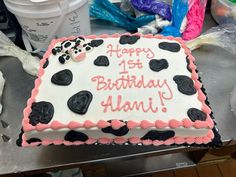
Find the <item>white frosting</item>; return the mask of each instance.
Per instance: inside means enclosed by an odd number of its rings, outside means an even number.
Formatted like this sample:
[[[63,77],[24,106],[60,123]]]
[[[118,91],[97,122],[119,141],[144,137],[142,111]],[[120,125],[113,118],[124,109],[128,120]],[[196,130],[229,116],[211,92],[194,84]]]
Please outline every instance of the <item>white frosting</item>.
[[[108,57],[111,65],[107,67],[99,67],[94,65],[93,63],[97,56],[103,55],[107,55],[107,44],[113,44],[114,46],[119,43],[119,38],[115,38],[111,39],[104,39],[104,43],[99,47],[94,49],[91,53],[87,53],[86,59],[80,62],[71,61],[65,64],[64,65],[58,62],[58,56],[51,55],[49,59],[49,64],[42,78],[42,82],[39,88],[39,92],[36,98],[36,102],[43,101],[48,101],[53,104],[55,111],[52,121],[56,120],[66,124],[72,121],[83,122],[87,120],[94,122],[101,120],[121,119],[124,120],[133,120],[137,121],[146,120],[153,122],[157,120],[161,120],[166,122],[172,119],[175,119],[180,121],[187,117],[187,110],[192,107],[201,109],[201,103],[198,99],[196,94],[191,96],[185,95],[179,92],[176,84],[172,78],[176,75],[185,75],[191,77],[191,73],[186,69],[186,56],[183,49],[176,53],[158,49],[158,43],[168,40],[148,39],[142,38],[134,45],[119,45],[123,48],[132,48],[136,47],[143,48],[151,48],[155,55],[154,59],[165,59],[169,62],[169,67],[159,72],[152,71],[149,67],[149,61],[143,53],[139,56],[129,57],[117,58],[116,56]],[[167,108],[167,112],[162,112],[161,107],[160,100],[158,96],[158,89],[154,88],[150,89],[135,89],[137,88],[123,90],[99,91],[96,90],[96,83],[91,81],[91,78],[98,75],[114,80],[120,77],[119,73],[122,67],[119,67],[119,63],[125,59],[140,59],[143,63],[143,69],[132,69],[128,70],[130,75],[136,75],[138,79],[143,74],[146,80],[153,79],[160,79],[162,81],[166,79],[173,93],[173,100],[165,100],[165,107]],[[152,97],[153,101],[153,105],[157,105],[160,109],[157,113],[138,111],[135,110],[126,112],[120,111],[113,112],[109,111],[104,114],[104,107],[100,106],[102,101],[106,101],[109,95],[113,95],[114,103],[116,102],[117,95],[122,95],[124,101],[145,101],[145,104],[148,104],[148,98]],[[70,97],[81,90],[89,90],[93,95],[93,99],[86,114],[80,115],[71,111],[67,106],[67,102]],[[57,72],[64,69],[70,69],[73,74],[73,82],[68,86],[59,86],[51,83],[51,77]],[[160,89],[163,91],[168,93],[168,89]]]

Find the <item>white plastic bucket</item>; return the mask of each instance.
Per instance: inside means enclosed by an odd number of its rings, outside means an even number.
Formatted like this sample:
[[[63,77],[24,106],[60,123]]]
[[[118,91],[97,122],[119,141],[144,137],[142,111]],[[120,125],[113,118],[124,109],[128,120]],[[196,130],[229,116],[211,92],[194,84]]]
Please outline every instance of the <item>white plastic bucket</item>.
[[[87,35],[91,33],[89,15],[88,4],[88,0],[4,0],[5,4],[9,11],[13,13],[16,17],[23,30],[23,39],[27,49],[30,50],[28,45],[29,41],[36,50],[33,52],[45,51],[50,42],[54,38],[75,35]]]

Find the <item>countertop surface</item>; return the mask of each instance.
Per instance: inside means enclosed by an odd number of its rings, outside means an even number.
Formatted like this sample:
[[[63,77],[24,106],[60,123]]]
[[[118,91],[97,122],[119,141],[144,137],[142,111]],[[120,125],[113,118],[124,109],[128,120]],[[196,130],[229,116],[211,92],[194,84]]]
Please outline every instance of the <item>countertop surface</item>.
[[[17,147],[15,143],[21,128],[22,112],[30,95],[32,89],[34,85],[34,78],[24,72],[19,61],[11,57],[0,57],[0,68],[6,80],[6,83],[2,102],[4,106],[2,115],[0,115],[0,119],[9,123],[9,128],[3,128],[0,125],[0,135],[5,134],[12,139],[8,142],[4,142],[0,138],[0,175],[4,174],[28,171],[57,167],[89,163],[102,162],[110,160],[123,159],[145,155],[149,155],[161,153],[171,153],[175,151],[187,151],[192,148],[182,147],[164,147],[142,146],[120,146],[104,145],[90,146],[86,145],[77,147],[73,146],[55,146],[28,148]],[[200,75],[208,96],[220,134],[221,134],[223,142],[227,143],[232,140],[236,139],[236,118],[231,111],[230,106],[230,94],[236,82],[235,78],[236,72],[236,60],[235,56],[218,47],[210,46],[205,46],[200,49],[193,52]],[[95,20],[92,24],[93,33],[99,34],[106,33],[110,34],[124,31],[120,28]],[[216,25],[209,15],[206,15],[204,30]]]

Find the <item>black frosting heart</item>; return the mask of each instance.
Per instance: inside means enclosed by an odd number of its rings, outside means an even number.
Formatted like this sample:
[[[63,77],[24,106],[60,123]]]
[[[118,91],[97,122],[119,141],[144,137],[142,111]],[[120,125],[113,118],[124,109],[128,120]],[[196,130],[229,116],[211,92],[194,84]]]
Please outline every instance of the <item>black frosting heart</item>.
[[[149,66],[152,71],[158,72],[164,69],[167,69],[169,65],[166,59],[162,59],[158,60],[156,59],[152,59],[151,61],[150,59]]]
[[[93,96],[91,92],[84,90],[82,91],[81,91],[77,93],[71,97],[70,98],[67,103],[68,106],[70,110],[78,114],[81,114],[82,115],[86,113],[92,100]]]

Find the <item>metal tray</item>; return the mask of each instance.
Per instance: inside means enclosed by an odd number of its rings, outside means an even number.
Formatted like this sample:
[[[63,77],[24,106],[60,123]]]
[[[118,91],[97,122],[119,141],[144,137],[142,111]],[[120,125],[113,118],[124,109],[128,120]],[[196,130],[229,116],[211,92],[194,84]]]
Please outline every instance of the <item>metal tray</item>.
[[[164,154],[171,154],[175,152],[184,152],[196,149],[185,147],[176,147],[132,146],[106,145],[90,146],[86,145],[76,147],[56,146],[28,148],[23,148],[16,146],[16,141],[21,128],[22,112],[29,97],[34,84],[34,78],[24,72],[19,61],[11,57],[1,57],[0,62],[0,69],[3,73],[6,80],[3,99],[4,108],[0,119],[6,121],[9,125],[8,129],[0,127],[0,135],[5,134],[11,138],[9,142],[4,142],[0,137],[0,175],[5,174],[30,171],[45,169],[56,167],[62,167],[89,163],[106,162],[111,162],[119,160],[125,160],[136,157],[153,156]],[[229,102],[230,94],[236,82],[235,78],[236,72],[236,60],[234,56],[219,48],[211,46],[206,46],[192,53],[196,58],[198,69],[210,101],[214,114],[215,119],[224,144],[231,142],[236,138],[236,118],[231,111]],[[93,33],[99,34],[106,33],[110,34],[115,33],[121,33],[125,31],[108,23],[97,20],[93,20],[92,25]],[[205,21],[205,29],[216,25],[208,14]],[[182,162],[180,159],[175,162]]]

